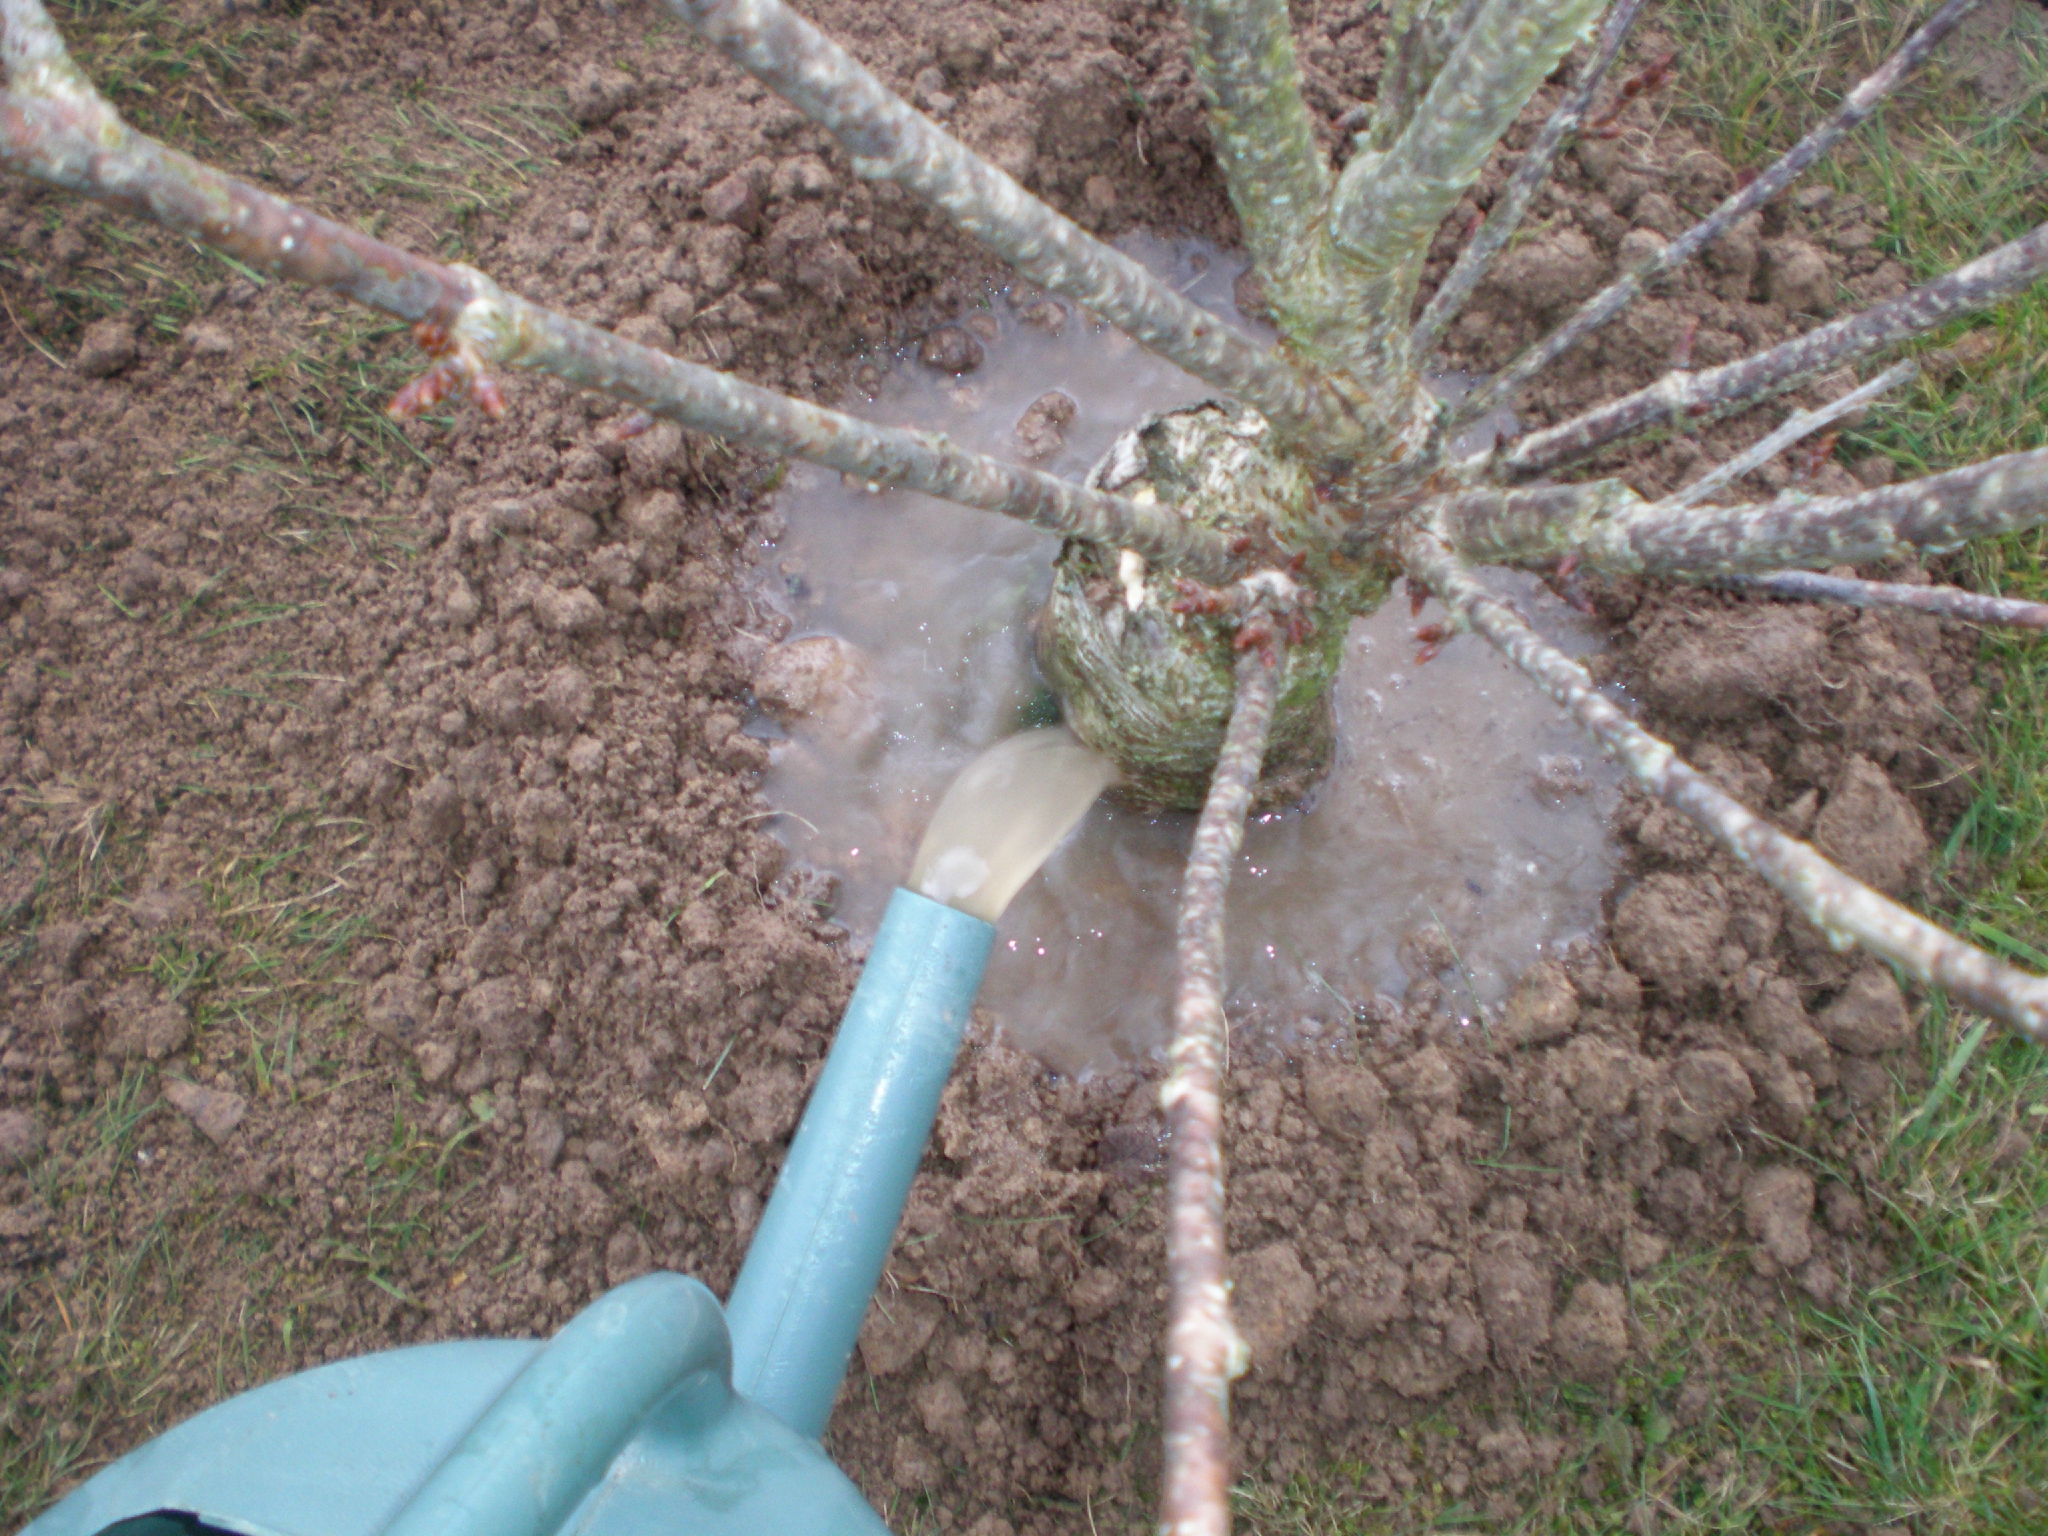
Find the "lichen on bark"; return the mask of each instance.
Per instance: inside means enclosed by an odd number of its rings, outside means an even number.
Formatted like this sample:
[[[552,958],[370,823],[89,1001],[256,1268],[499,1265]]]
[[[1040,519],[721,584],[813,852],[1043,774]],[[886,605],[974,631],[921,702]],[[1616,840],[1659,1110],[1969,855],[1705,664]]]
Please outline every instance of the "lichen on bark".
[[[1379,605],[1393,573],[1377,551],[1355,559],[1336,551],[1331,513],[1306,468],[1278,450],[1271,429],[1255,412],[1212,401],[1153,418],[1123,436],[1091,473],[1088,484],[1142,504],[1165,503],[1234,540],[1278,538],[1317,602],[1305,612],[1288,653],[1256,804],[1264,808],[1299,800],[1327,770],[1336,743],[1331,694],[1350,618]],[[1140,804],[1185,809],[1201,807],[1230,716],[1235,687],[1234,621],[1189,609],[1171,576],[1145,567],[1128,553],[1069,539],[1056,560],[1052,586],[1034,638],[1042,672],[1061,700],[1070,729],[1119,765],[1121,795]]]

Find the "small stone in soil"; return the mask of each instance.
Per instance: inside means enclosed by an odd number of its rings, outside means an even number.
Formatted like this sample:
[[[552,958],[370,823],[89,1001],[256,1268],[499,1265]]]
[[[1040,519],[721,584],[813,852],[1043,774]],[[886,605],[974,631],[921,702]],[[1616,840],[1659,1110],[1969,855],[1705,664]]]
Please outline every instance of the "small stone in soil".
[[[84,333],[76,357],[76,366],[81,373],[96,378],[110,377],[131,365],[139,354],[133,325],[120,317],[110,317],[93,323]]]
[[[223,1144],[245,1117],[248,1105],[245,1097],[230,1091],[209,1089],[174,1078],[165,1078],[163,1084],[164,1097],[190,1120],[215,1145]]]

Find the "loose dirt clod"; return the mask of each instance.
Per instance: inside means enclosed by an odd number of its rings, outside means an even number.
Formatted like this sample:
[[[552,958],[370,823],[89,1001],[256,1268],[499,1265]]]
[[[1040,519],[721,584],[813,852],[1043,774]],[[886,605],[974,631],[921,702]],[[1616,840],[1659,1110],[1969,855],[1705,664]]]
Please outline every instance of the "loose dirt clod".
[[[161,1083],[165,1099],[189,1118],[205,1137],[217,1146],[225,1143],[246,1115],[248,1104],[241,1094],[206,1088],[167,1076]]]
[[[1554,1348],[1562,1370],[1582,1381],[1597,1382],[1610,1378],[1626,1359],[1630,1346],[1625,1295],[1620,1289],[1590,1279],[1578,1285],[1556,1323]]]
[[[1814,1241],[1810,1222],[1815,1200],[1815,1184],[1811,1175],[1800,1169],[1783,1165],[1755,1171],[1743,1185],[1742,1206],[1747,1231],[1779,1265],[1790,1270],[1804,1264],[1814,1252]]]
[[[39,1160],[46,1149],[47,1139],[42,1125],[37,1117],[27,1111],[11,1109],[0,1112],[0,1170],[25,1169]]]

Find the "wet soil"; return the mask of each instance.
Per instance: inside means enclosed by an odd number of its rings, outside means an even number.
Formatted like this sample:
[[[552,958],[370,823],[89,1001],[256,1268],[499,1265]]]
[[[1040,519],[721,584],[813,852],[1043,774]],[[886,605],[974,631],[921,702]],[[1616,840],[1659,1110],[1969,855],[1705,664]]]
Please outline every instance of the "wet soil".
[[[1589,751],[1576,727],[1487,646],[1455,646],[1418,668],[1415,630],[1444,616],[1396,602],[1353,622],[1335,695],[1340,761],[1302,804],[1254,817],[1231,879],[1227,968],[1234,1040],[1301,1041],[1379,991],[1403,992],[1419,955],[1460,1018],[1478,1021],[1530,963],[1591,932],[1615,869],[1609,825],[1621,772]],[[776,505],[789,530],[761,563],[763,598],[792,635],[765,656],[754,685],[772,758],[763,786],[778,837],[830,884],[835,918],[869,938],[938,795],[974,753],[1052,703],[1032,661],[1033,620],[1045,601],[1058,539],[905,492],[878,492],[799,466],[782,481]],[[1106,797],[1004,912],[981,1001],[1008,1042],[1065,1074],[1163,1063],[1170,1027],[1178,889],[1195,818]],[[1134,421],[1205,398],[1200,382],[1022,284],[971,317],[984,356],[964,377],[912,364],[890,368],[854,408],[1001,456],[1034,449],[1053,470],[1084,475]],[[1123,245],[1178,290],[1233,320],[1243,258],[1191,240],[1125,239]],[[1548,635],[1574,652],[1600,645],[1599,629],[1527,573],[1496,576]]]
[[[625,439],[613,408],[522,379],[499,425],[466,414],[380,436],[364,404],[403,375],[401,340],[316,297],[278,291],[52,194],[0,187],[0,651],[0,1275],[10,1520],[176,1416],[271,1374],[374,1348],[474,1333],[548,1333],[604,1287],[660,1265],[728,1286],[856,970],[847,941],[763,823],[764,743],[742,730],[772,617],[751,600],[755,554],[782,534],[766,462],[661,428]],[[1871,1168],[1864,1122],[1914,1070],[1908,1007],[1884,971],[1834,953],[1675,815],[1625,795],[1623,870],[1597,939],[1526,976],[1488,1030],[1460,1024],[1427,954],[1402,998],[1372,997],[1305,1050],[1233,1057],[1231,1239],[1253,1368],[1236,1397],[1241,1465],[1257,1476],[1350,1458],[1371,1500],[1442,1488],[1491,1512],[1566,1451],[1554,1384],[1599,1391],[1632,1350],[1628,1278],[1686,1243],[1750,1244],[1755,1308],[1840,1295],[1885,1262],[1851,1186],[1813,1187],[1799,1147]],[[505,4],[198,8],[151,22],[204,65],[176,74],[91,7],[59,15],[186,144],[328,210],[461,255],[535,297],[782,388],[837,399],[860,361],[971,312],[997,276],[969,246],[850,170],[818,133],[639,4]],[[1156,1087],[1137,1073],[1059,1079],[981,1027],[965,1052],[827,1444],[883,1511],[985,1536],[1148,1522],[1162,1334]],[[1582,591],[1613,632],[1604,667],[1704,769],[1885,888],[1911,894],[1962,796],[1975,643],[1929,619],[1812,611],[1606,583]],[[832,0],[814,13],[885,76],[1091,228],[1232,240],[1171,5],[868,7]],[[1801,192],[1733,236],[1532,393],[1537,422],[1656,375],[1685,337],[1702,365],[1778,340],[1807,312],[1899,291],[1868,209]],[[1453,343],[1459,366],[1489,368],[1644,238],[1669,235],[1736,173],[1644,104],[1621,139],[1581,149]],[[1373,93],[1381,16],[1341,2],[1301,18],[1311,105],[1326,123]],[[1676,441],[1607,465],[1653,493],[1698,472],[1703,447]]]

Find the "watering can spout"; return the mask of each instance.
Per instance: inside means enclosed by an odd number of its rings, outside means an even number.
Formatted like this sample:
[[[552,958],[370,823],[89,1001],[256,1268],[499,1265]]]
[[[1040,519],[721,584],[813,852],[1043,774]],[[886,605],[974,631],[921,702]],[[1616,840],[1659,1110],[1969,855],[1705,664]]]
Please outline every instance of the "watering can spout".
[[[857,1489],[817,1446],[918,1166],[995,934],[988,923],[907,891],[896,892],[726,1309],[696,1280],[649,1274],[603,1295],[548,1341],[475,1341],[420,1346],[344,1361],[270,1383],[198,1415],[115,1463],[25,1529],[21,1536],[497,1536],[797,1536],[797,1532],[887,1534]]]
[[[896,890],[727,1304],[737,1390],[796,1430],[814,1438],[822,1435],[871,1297],[879,1281],[996,935],[990,923],[907,890]]]

